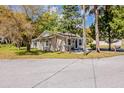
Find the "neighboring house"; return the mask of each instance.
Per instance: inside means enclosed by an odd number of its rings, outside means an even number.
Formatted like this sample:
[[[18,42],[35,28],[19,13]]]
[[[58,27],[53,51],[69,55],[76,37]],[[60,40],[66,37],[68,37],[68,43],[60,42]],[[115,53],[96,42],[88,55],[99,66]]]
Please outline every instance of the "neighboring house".
[[[4,38],[6,37],[0,36],[0,42],[1,44],[6,43],[7,43],[7,40]]]
[[[70,33],[60,33],[62,32],[52,33],[47,31],[43,31],[45,32],[41,33],[41,35],[35,39],[32,40],[31,48],[36,48],[40,50],[47,51],[61,51],[63,52],[68,51],[72,50],[70,51],[77,50],[83,50],[82,42],[83,42],[82,38],[78,35],[77,35]]]
[[[123,44],[123,40],[116,40],[112,42],[112,45],[121,46]],[[105,41],[99,41],[99,44],[102,45],[108,45],[109,43]],[[96,44],[96,41],[94,39],[93,44]]]

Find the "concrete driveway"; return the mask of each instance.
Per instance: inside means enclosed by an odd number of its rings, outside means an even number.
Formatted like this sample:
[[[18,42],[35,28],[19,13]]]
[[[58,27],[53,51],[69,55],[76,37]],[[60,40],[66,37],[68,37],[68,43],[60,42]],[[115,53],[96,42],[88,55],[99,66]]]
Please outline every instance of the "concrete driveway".
[[[0,88],[11,88],[9,87],[16,88],[62,88],[84,88],[109,87],[107,88],[115,87],[115,88],[119,87],[124,87],[124,56],[119,56],[117,57],[106,58],[98,59],[40,59],[26,60],[22,59],[18,60],[0,60]]]

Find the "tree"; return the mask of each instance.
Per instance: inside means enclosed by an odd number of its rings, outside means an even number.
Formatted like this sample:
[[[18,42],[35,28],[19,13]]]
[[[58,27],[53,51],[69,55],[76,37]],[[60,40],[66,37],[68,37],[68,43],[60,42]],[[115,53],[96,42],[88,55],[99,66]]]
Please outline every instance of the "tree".
[[[21,10],[22,9],[24,14],[25,14],[27,22],[29,22],[23,27],[25,27],[25,31],[23,32],[23,36],[21,37],[23,37],[27,47],[27,51],[31,51],[30,50],[31,41],[34,35],[35,35],[36,30],[35,27],[36,29],[35,25],[35,21],[37,18],[41,13],[42,7],[40,6],[27,5],[23,6],[25,5],[21,6]]]
[[[96,38],[96,51],[99,52],[100,52],[99,39],[99,35],[98,22],[98,15],[99,17],[98,11],[98,7],[96,6],[94,6],[95,16],[95,26]]]
[[[112,7],[112,11],[113,17],[111,23],[110,21],[110,26],[112,30],[112,33],[115,33],[111,35],[113,35],[113,39],[120,39],[124,38],[124,6],[122,6],[116,5],[118,6],[114,6]]]
[[[98,28],[99,24],[99,21],[98,23],[99,17],[101,10],[103,10],[102,6],[94,5],[91,10],[91,13],[94,13],[95,17],[95,34],[96,38],[95,36],[96,42],[96,51],[99,52],[100,52],[99,38],[99,26]]]
[[[86,31],[87,32],[86,35],[87,39],[86,37],[87,45],[89,45],[93,42],[94,38],[92,38],[96,36],[95,35],[94,31],[91,30],[93,29],[87,28]]]
[[[114,33],[112,33],[111,26],[110,28],[110,23],[112,20],[113,19],[112,8],[111,7],[113,6],[107,5],[105,7],[104,14],[103,15],[99,17],[99,23],[100,35],[101,33],[100,38],[108,42],[109,44],[109,50],[111,50],[111,45],[113,37],[113,34],[116,34]]]
[[[14,8],[13,10],[13,6],[1,6],[1,13],[0,20],[2,20],[0,25],[2,29],[1,29],[4,33],[5,37],[7,37],[10,43],[14,43],[15,44],[19,47],[21,46],[21,42],[22,43],[26,44],[27,48],[27,51],[30,51],[30,47],[31,41],[33,37],[34,36],[36,31],[35,28],[35,21],[39,14],[41,14],[40,10],[41,10],[43,9],[39,6],[18,6],[18,9],[22,11],[21,12],[15,9],[17,8]]]
[[[57,30],[57,28],[58,22],[57,24],[58,19],[58,15],[55,13],[50,13],[49,11],[44,13],[40,16],[39,17],[36,21],[37,26],[37,30],[40,32],[47,31],[51,31],[52,32]]]
[[[111,44],[113,43],[118,39],[122,39],[124,34],[124,29],[123,25],[124,25],[123,19],[124,13],[123,14],[124,10],[124,7],[122,6],[112,6],[109,5],[104,7],[105,9],[103,15],[100,15],[98,21],[99,19],[99,28],[100,36],[99,34],[100,39],[107,41],[109,44],[109,50],[111,50]]]
[[[86,47],[87,43],[86,38],[86,15],[88,11],[89,13],[89,6],[84,5],[82,6],[81,7],[83,11],[83,18],[82,16],[83,20],[83,48],[85,54],[86,51]]]
[[[89,27],[92,33],[89,33],[90,37],[94,40],[95,40],[95,25],[93,24]]]
[[[56,37],[56,34],[59,30],[59,25],[58,27],[59,22],[59,18],[58,15],[55,11],[51,11],[50,7],[51,8],[52,7],[48,6],[48,10],[39,16],[39,17],[36,21],[37,28],[38,32],[41,32],[39,33],[46,31],[50,33],[53,33],[54,37]],[[54,42],[55,46],[53,47],[54,51],[57,51],[57,47],[56,49],[57,43],[57,37]]]
[[[62,32],[70,32],[76,34],[76,33],[80,33],[81,32],[81,28],[80,27],[82,23],[81,14],[79,12],[79,6],[75,5],[64,5],[63,8],[62,14],[63,16],[61,22],[61,28]]]
[[[81,31],[82,21],[81,14],[79,12],[79,6],[75,5],[64,5],[63,8],[61,22],[61,30],[62,32],[66,32],[70,33],[77,34],[77,33],[82,35],[82,29]],[[68,48],[69,52],[71,52],[71,47],[73,46],[69,45]]]
[[[19,43],[22,39],[20,34],[19,34],[15,25],[17,25],[15,21],[12,16],[13,12],[7,7],[9,6],[0,6],[1,13],[0,18],[0,23],[1,21],[0,26],[1,29],[0,30],[1,35],[5,37],[7,39],[8,43],[16,43],[16,45],[18,41]]]
[[[113,43],[118,39],[122,39],[124,34],[124,29],[123,27],[124,23],[123,18],[124,12],[123,14],[124,10],[124,7],[122,6],[112,6],[108,5],[110,6],[105,6],[104,15],[99,17],[100,21],[99,19],[100,23],[100,24],[99,28],[100,26],[100,31],[101,35],[100,37],[109,43],[109,50],[111,50],[111,44]]]
[[[11,23],[9,29],[8,27],[9,31],[13,32],[12,33],[12,43],[16,44],[18,47],[22,47],[21,46],[22,41],[23,43],[28,44],[26,43],[30,41],[27,41],[32,39],[32,34],[34,34],[34,31],[32,31],[32,26],[31,22],[27,21],[27,18],[24,13],[13,13],[12,11],[10,18],[11,16],[12,25]],[[31,50],[26,50],[29,51]],[[30,32],[31,31],[33,32]]]
[[[6,37],[6,35],[9,35],[7,34],[7,29],[6,26],[8,26],[8,24],[10,24],[10,22],[9,22],[10,20],[8,19],[9,18],[10,11],[5,6],[2,6],[2,5],[0,6],[0,34],[1,36]],[[8,20],[9,20],[9,21]]]

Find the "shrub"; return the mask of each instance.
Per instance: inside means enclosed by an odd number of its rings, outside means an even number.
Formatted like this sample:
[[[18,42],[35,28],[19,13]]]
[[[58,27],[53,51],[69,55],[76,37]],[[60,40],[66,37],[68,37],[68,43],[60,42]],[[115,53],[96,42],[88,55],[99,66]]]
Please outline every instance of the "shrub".
[[[96,49],[96,44],[94,44],[90,43],[90,48],[94,50]]]

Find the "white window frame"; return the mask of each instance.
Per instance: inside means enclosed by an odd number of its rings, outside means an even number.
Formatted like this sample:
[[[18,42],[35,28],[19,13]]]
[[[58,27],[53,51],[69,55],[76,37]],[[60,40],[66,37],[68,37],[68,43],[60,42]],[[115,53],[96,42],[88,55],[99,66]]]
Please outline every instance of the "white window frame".
[[[49,45],[49,41],[47,39],[46,41],[45,44],[46,42],[45,46],[48,47]]]
[[[83,41],[80,37],[79,42],[79,46],[82,46],[83,42],[82,41]],[[81,40],[81,44],[80,43]]]
[[[71,45],[71,39],[67,39],[67,44],[69,45]],[[70,40],[70,44],[69,43]]]

